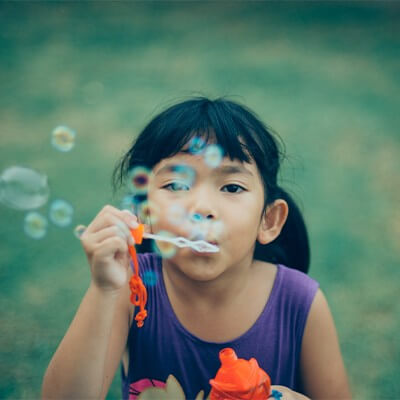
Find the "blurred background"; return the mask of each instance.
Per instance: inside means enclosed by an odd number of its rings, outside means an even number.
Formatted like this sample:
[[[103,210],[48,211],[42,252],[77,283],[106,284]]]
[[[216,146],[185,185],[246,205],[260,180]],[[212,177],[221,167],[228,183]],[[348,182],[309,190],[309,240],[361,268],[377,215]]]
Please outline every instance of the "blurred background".
[[[250,107],[283,138],[287,155],[281,180],[300,203],[309,228],[312,254],[311,276],[318,279],[331,305],[355,399],[400,398],[400,304],[398,300],[400,276],[400,173],[400,56],[400,5],[395,2],[183,2],[94,2],[1,2],[0,11],[0,167],[3,202],[0,208],[0,399],[38,399],[42,377],[52,355],[72,319],[91,278],[85,256],[73,232],[76,224],[87,224],[106,202],[120,206],[121,193],[113,194],[110,183],[113,166],[145,124],[163,108],[192,95],[227,96]],[[30,167],[48,176],[49,200],[36,210],[49,221],[39,239],[32,238],[32,229],[45,228],[43,219],[24,229],[27,211],[10,208],[3,199],[8,185],[13,185],[3,175],[9,166]],[[50,136],[57,126],[66,126],[77,134],[68,138],[74,146],[61,152]],[[56,199],[62,199],[73,207],[66,222],[57,225],[49,217]],[[120,398],[118,372],[108,398]]]

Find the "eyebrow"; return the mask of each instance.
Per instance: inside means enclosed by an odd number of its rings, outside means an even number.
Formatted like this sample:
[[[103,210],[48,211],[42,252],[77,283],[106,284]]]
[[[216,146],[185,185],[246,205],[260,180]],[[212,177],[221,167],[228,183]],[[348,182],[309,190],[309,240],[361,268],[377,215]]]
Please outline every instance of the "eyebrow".
[[[222,175],[237,174],[244,174],[248,175],[253,176],[253,173],[243,166],[239,165],[227,165],[229,166],[224,166],[216,168],[217,173]]]

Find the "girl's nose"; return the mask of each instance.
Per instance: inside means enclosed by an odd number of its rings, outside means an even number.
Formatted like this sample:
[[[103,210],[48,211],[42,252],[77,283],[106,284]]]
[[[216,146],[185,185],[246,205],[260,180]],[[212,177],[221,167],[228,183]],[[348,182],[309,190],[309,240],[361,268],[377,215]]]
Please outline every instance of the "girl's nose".
[[[204,191],[196,191],[193,195],[193,199],[189,208],[189,213],[193,222],[199,222],[204,219],[212,220],[218,218],[216,206],[214,204],[211,193],[207,191],[203,190]]]

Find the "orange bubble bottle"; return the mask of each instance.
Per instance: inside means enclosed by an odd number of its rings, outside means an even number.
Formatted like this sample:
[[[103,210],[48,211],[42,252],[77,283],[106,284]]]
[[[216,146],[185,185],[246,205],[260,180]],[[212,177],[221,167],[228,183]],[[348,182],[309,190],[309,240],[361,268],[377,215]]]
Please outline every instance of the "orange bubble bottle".
[[[270,378],[266,372],[258,365],[256,359],[252,358],[248,360],[238,358],[235,352],[232,348],[225,348],[218,353],[222,364],[215,378],[210,380],[210,384],[212,387],[210,394],[210,400],[226,400],[230,399],[243,400],[266,400],[271,394],[271,385]]]

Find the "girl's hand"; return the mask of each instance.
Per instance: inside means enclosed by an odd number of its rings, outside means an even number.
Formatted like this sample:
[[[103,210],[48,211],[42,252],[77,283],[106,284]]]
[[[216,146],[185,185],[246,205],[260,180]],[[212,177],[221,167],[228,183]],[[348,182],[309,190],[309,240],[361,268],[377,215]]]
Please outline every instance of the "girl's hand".
[[[110,205],[106,205],[98,214],[87,228],[80,238],[80,239],[89,262],[92,276],[92,283],[101,289],[109,291],[117,291],[122,288],[127,281],[128,277],[129,264],[130,258],[128,250],[128,245],[133,245],[134,241],[129,230],[131,228],[136,228],[138,225],[136,216],[126,210],[122,211]]]
[[[271,385],[271,391],[276,390],[283,394],[282,395],[279,400],[310,400],[310,399],[302,394],[295,392],[287,387],[283,386],[273,385]],[[269,399],[272,399],[271,395]]]

